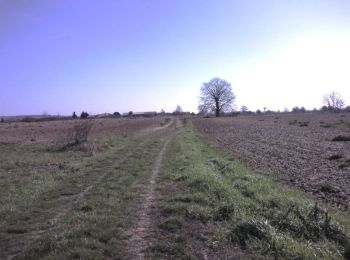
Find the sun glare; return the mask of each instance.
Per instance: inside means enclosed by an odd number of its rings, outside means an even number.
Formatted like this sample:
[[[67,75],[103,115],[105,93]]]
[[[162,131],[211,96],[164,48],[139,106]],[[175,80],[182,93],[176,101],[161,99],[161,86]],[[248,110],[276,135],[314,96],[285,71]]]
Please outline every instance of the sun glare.
[[[241,70],[238,75],[234,75],[232,81],[236,83],[237,89],[242,89],[238,93],[242,99],[242,103],[249,100],[246,104],[251,103],[253,109],[261,108],[267,104],[277,104],[270,109],[281,109],[302,104],[310,104],[310,106],[319,107],[321,98],[313,93],[327,92],[331,90],[335,90],[343,93],[345,98],[350,95],[350,78],[348,70],[350,67],[350,37],[328,36],[321,37],[309,37],[297,40],[287,45],[272,57],[255,63]],[[252,100],[251,95],[253,89],[256,94]],[[286,94],[288,98],[286,103]]]

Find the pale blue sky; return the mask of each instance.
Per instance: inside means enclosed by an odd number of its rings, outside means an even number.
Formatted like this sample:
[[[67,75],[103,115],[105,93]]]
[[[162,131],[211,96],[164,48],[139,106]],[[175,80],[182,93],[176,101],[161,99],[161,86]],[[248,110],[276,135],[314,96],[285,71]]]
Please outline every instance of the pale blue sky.
[[[281,109],[298,105],[309,108],[320,107],[323,94],[331,90],[340,92],[349,105],[350,99],[350,1],[330,0],[297,0],[253,1],[137,0],[0,0],[0,115],[32,114],[51,113],[69,114],[86,110],[91,113],[160,110],[173,111],[178,103],[185,110],[196,112],[200,85],[214,77],[221,77],[231,82],[233,90],[237,96],[237,108],[244,104],[253,110],[260,108]]]

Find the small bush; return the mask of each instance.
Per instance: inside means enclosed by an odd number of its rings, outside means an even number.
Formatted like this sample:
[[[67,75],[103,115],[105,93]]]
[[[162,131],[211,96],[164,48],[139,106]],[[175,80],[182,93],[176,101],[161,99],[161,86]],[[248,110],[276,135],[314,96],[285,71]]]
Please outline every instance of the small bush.
[[[341,136],[337,136],[332,139],[332,141],[350,141],[350,136],[343,136],[339,135]]]
[[[88,137],[93,125],[91,120],[85,121],[86,120],[82,121],[78,120],[80,121],[76,122],[74,126],[68,132],[66,148],[68,146],[74,146],[86,141]]]

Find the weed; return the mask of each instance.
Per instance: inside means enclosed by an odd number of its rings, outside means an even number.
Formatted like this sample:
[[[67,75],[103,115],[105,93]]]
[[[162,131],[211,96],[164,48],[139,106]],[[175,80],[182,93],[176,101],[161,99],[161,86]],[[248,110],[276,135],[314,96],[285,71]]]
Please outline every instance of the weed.
[[[324,182],[320,184],[320,190],[321,192],[330,193],[335,193],[336,191],[333,186],[329,183],[328,182]]]
[[[334,141],[350,141],[350,136],[344,136],[340,135],[335,137],[331,140]]]
[[[331,155],[329,158],[328,156],[328,160],[338,160],[344,157],[342,156],[344,155],[338,154],[333,154],[335,155]]]

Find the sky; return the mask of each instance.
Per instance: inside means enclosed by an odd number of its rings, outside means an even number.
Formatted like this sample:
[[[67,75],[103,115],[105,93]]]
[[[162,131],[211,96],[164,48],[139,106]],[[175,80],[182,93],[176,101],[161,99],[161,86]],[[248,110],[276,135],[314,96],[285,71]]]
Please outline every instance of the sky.
[[[323,95],[333,90],[341,94],[348,106],[350,103],[350,0],[249,0],[245,1],[223,0],[73,0],[0,0],[0,115],[49,114],[71,115],[73,111],[79,113],[83,110],[93,114],[108,112],[173,111],[178,103],[186,111],[197,112],[201,84],[217,76],[229,81],[236,96],[235,106],[238,110],[243,104],[253,111],[265,107],[272,110],[282,110],[302,105],[308,109],[321,108]]]

